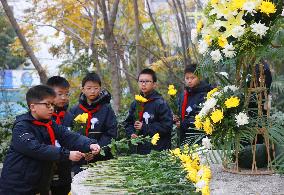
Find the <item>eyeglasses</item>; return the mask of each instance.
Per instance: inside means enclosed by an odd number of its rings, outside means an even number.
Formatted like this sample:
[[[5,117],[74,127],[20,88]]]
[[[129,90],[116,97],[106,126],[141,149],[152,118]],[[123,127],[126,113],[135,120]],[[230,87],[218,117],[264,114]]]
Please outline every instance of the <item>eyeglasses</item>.
[[[144,80],[140,80],[138,81],[140,85],[141,83],[142,85],[145,84],[146,85],[152,83],[154,81]]]
[[[44,103],[38,102],[40,103],[33,103],[35,104],[44,105],[47,107],[45,108],[51,109],[49,108],[54,108],[55,106],[55,104],[51,103]]]

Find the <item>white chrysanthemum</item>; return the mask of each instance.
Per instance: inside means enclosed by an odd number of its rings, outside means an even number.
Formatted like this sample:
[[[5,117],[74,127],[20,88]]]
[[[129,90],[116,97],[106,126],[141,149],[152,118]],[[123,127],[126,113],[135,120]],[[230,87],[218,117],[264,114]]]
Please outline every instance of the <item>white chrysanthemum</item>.
[[[281,14],[281,16],[283,16],[284,18],[284,7]]]
[[[237,115],[235,115],[235,120],[236,118],[235,122],[236,121],[238,127],[242,125],[248,124],[249,122],[249,118],[246,113],[241,112]]]
[[[209,139],[206,135],[206,137],[202,139],[202,146],[206,149],[211,149],[212,148],[211,139]]]
[[[253,1],[247,1],[249,2],[245,2],[243,5],[243,10],[247,11],[247,13],[251,13],[253,15],[255,15],[253,14],[257,12],[255,11],[257,3]]]
[[[245,32],[245,27],[241,26],[235,26],[232,30],[232,36],[236,38],[241,37]]]
[[[207,114],[210,110],[211,109],[215,107],[217,102],[217,101],[216,99],[212,97],[212,98],[209,99],[204,103],[202,108],[200,112],[199,113],[200,116],[202,117],[206,115],[207,115]]]
[[[222,56],[220,50],[217,49],[217,50],[212,51],[210,54],[210,55],[212,59],[215,63],[220,61],[222,58]]]
[[[229,74],[226,72],[214,72],[221,75],[228,79],[229,78]]]
[[[198,46],[198,50],[200,54],[205,54],[206,53],[208,49],[208,45],[205,40],[200,40]]]
[[[192,29],[191,32],[191,40],[193,44],[196,44],[197,42],[197,29]]]
[[[236,55],[236,53],[234,49],[235,49],[233,45],[231,44],[227,44],[223,50],[221,51],[224,53],[225,57],[232,58]]]
[[[215,21],[212,26],[214,28],[217,30],[219,30],[221,26],[222,28],[223,25],[223,21],[219,20],[215,20]]]
[[[206,186],[206,182],[203,180],[198,181],[195,185],[195,186],[197,189],[201,189],[205,187]]]
[[[254,23],[251,25],[250,25],[252,29],[252,33],[253,31],[256,35],[260,35],[260,37],[264,36],[269,28],[264,25],[266,24],[263,24],[259,22],[260,23]]]
[[[227,85],[229,86],[225,86],[223,89],[224,92],[228,92],[226,91],[230,90],[233,92],[234,92],[238,90],[238,87],[234,85]]]

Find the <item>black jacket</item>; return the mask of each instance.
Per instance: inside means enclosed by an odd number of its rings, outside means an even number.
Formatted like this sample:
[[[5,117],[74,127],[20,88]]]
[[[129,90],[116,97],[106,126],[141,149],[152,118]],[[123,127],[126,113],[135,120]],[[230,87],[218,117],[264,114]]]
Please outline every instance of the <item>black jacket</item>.
[[[97,141],[85,137],[73,132],[69,131],[66,127],[52,123],[52,125],[56,140],[64,147],[56,147],[51,144],[50,137],[46,128],[47,127],[34,125],[31,121],[35,120],[30,113],[26,113],[17,117],[13,129],[11,144],[5,159],[4,162],[0,180],[0,194],[10,192],[7,194],[34,194],[39,189],[49,189],[49,183],[51,175],[53,162],[58,161],[64,161],[68,160],[70,152],[69,150],[79,150],[83,152],[89,152],[91,143],[97,143]],[[46,120],[41,122],[47,122]]]
[[[186,107],[187,111],[185,113],[185,117],[183,121],[181,121],[180,134],[181,143],[187,136],[188,135],[185,134],[190,132],[194,133],[196,131],[190,130],[188,129],[196,127],[194,125],[195,117],[199,112],[201,110],[200,103],[201,103],[205,102],[205,98],[208,92],[212,89],[211,85],[205,82],[206,81],[201,81],[197,87],[193,88],[186,87],[185,89],[188,93],[188,99]],[[184,98],[184,93],[186,92],[183,92],[180,96],[179,100],[179,104],[180,116],[181,114],[182,106]]]
[[[52,186],[56,186],[71,185],[72,180],[71,173],[71,161],[62,161],[55,163],[55,165],[53,171],[53,179],[51,185]],[[70,130],[71,126],[72,126],[73,118],[72,114],[68,111],[67,110],[68,106],[63,107],[65,108],[57,108],[55,111],[56,114],[61,113],[59,112],[64,111],[65,113],[63,118],[60,118],[61,124],[66,127]],[[57,118],[58,117],[53,116],[52,119],[55,122]],[[61,145],[55,144],[59,147],[61,147]]]
[[[97,105],[101,105],[98,111],[92,114],[92,118],[96,118],[97,120],[93,127],[90,128],[88,138],[94,138],[98,140],[98,144],[102,147],[107,145],[111,143],[111,139],[117,138],[117,123],[116,116],[111,106],[110,102],[111,96],[107,90],[102,90],[100,94],[90,106],[87,102],[87,100],[84,94],[80,94],[79,104],[70,109],[70,111],[74,118],[78,115],[85,112],[80,108],[80,104],[89,110],[94,109]],[[81,171],[80,167],[86,163],[85,159],[80,161],[73,163],[73,167],[72,169],[74,172],[76,174]],[[110,150],[105,149],[106,157],[100,156],[101,155],[96,156],[95,160],[105,160],[111,158]],[[78,133],[85,134],[85,129],[81,129]]]
[[[137,152],[140,154],[146,154],[150,153],[151,149],[160,151],[163,150],[170,149],[171,145],[171,134],[173,123],[173,118],[172,113],[168,105],[161,95],[157,91],[153,91],[150,95],[144,98],[153,100],[146,103],[144,107],[144,113],[147,112],[151,116],[148,120],[148,125],[143,117],[143,123],[142,128],[139,132],[139,136],[140,135],[148,136],[146,135],[152,136],[159,132],[160,138],[156,145],[154,146],[149,143],[142,144],[138,145]],[[130,137],[135,131],[134,124],[136,120],[135,115],[137,102],[135,101],[130,105],[129,113],[124,123],[125,125],[126,134]]]

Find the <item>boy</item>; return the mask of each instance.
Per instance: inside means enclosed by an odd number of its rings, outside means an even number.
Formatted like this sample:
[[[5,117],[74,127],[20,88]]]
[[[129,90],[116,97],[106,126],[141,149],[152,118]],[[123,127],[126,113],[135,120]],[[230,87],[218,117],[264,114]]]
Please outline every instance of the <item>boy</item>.
[[[54,76],[49,78],[46,84],[55,91],[56,95],[54,99],[54,111],[52,115],[52,119],[56,124],[66,126],[69,130],[71,127],[73,118],[70,112],[67,111],[69,100],[69,91],[70,85],[68,81],[64,78],[59,76]],[[71,161],[63,161],[55,164],[55,167],[53,171],[53,179],[51,185],[51,189],[52,195],[66,195],[70,192],[72,179],[71,176]],[[56,146],[61,147],[57,140],[56,141]]]
[[[98,144],[102,147],[107,145],[111,143],[111,139],[115,139],[117,136],[117,122],[115,114],[110,104],[111,96],[109,92],[101,89],[101,82],[100,78],[95,72],[89,73],[83,78],[82,83],[81,94],[79,100],[79,104],[70,109],[70,111],[73,115],[75,117],[80,114],[84,113],[88,113],[88,117],[87,124],[85,129],[81,129],[81,134],[88,136],[90,138],[94,138],[98,140]],[[111,158],[110,150],[105,150],[105,156],[98,155],[94,158],[92,155],[86,156],[85,160],[82,160],[73,164],[72,171],[76,174],[82,170],[81,166],[87,163],[87,161],[91,161],[106,160]]]
[[[99,154],[100,148],[96,140],[90,139],[75,133],[68,131],[66,127],[58,125],[51,121],[52,114],[54,110],[53,104],[54,98],[56,95],[53,89],[44,85],[39,85],[29,89],[26,95],[26,99],[29,109],[28,113],[18,116],[14,124],[11,144],[4,162],[0,180],[0,195],[31,195],[39,193],[43,194],[47,194],[49,189],[49,183],[51,178],[52,166],[54,161],[67,160],[77,161],[86,155],[81,152],[87,152],[91,151],[95,154]],[[59,142],[62,147],[55,147],[55,139]],[[80,152],[75,150],[80,150]]]
[[[194,126],[195,116],[199,113],[200,109],[199,104],[204,102],[206,94],[213,88],[209,84],[204,81],[201,81],[195,73],[196,69],[196,64],[193,64],[186,67],[184,71],[185,87],[184,92],[180,98],[179,102],[181,121],[176,119],[176,124],[180,129],[180,143],[183,144],[186,140],[193,143],[198,136],[201,135],[200,131],[193,130],[191,129],[196,127]]]
[[[137,153],[142,154],[146,154],[150,153],[152,149],[160,151],[163,150],[170,149],[171,145],[172,116],[171,110],[163,98],[155,89],[157,85],[157,79],[156,75],[154,71],[150,69],[145,69],[140,72],[138,79],[138,83],[140,91],[142,96],[148,100],[146,103],[142,104],[142,108],[143,108],[141,116],[144,117],[135,118],[135,112],[137,112],[137,101],[132,102],[129,112],[128,116],[125,121],[125,125],[126,133],[129,137],[134,138],[140,135],[146,136],[148,135],[152,137],[154,134],[159,133],[160,137],[157,143],[157,145],[153,146],[149,143],[139,144],[137,148]],[[134,132],[138,131],[138,135]]]

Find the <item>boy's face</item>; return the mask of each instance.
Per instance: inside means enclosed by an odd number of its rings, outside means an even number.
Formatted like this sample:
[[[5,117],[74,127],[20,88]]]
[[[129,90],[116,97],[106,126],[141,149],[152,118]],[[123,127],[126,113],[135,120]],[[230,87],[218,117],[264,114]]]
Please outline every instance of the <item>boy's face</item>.
[[[189,88],[193,88],[197,86],[200,82],[199,78],[198,77],[198,76],[193,73],[185,73],[185,82],[186,86],[191,87]]]
[[[98,96],[101,90],[101,87],[99,83],[91,81],[87,81],[84,86],[83,88],[82,86],[82,93],[84,93],[88,101],[94,101]]]
[[[40,120],[50,120],[54,111],[54,106],[53,101],[54,103],[54,97],[50,96],[43,99],[44,100],[35,103],[31,103],[30,105],[30,109],[32,114],[35,119]]]
[[[54,101],[55,106],[61,108],[68,104],[69,100],[69,88],[57,87],[53,87],[54,90],[56,94],[56,98],[55,96]]]
[[[156,85],[156,82],[153,81],[152,75],[148,74],[141,74],[139,77],[138,83],[140,91],[144,94],[148,94],[155,89]]]

